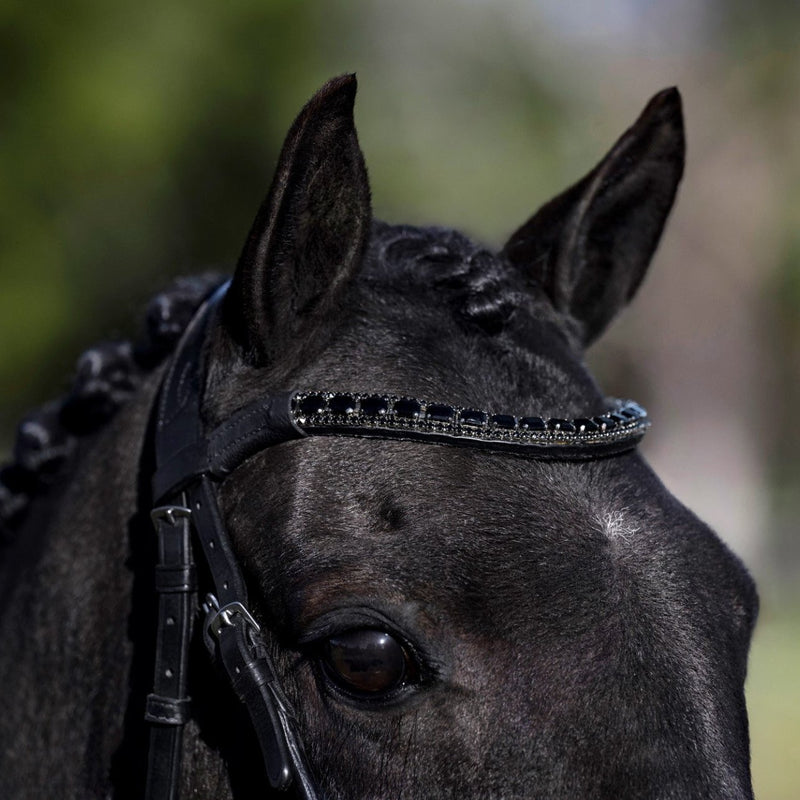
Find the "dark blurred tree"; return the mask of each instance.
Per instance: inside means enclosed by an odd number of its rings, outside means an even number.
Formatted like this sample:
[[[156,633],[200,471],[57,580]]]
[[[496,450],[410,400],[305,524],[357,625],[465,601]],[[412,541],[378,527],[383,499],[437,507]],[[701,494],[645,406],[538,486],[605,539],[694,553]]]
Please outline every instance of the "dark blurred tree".
[[[756,4],[742,0],[720,0],[717,5],[719,27],[716,39],[727,54],[731,67],[743,77],[744,100],[750,114],[758,118],[758,130],[770,147],[780,200],[780,211],[772,226],[778,245],[779,257],[775,264],[763,263],[763,288],[764,326],[770,345],[764,355],[772,383],[761,401],[766,423],[763,427],[772,502],[772,531],[773,567],[778,575],[795,579],[800,562],[800,540],[797,535],[797,519],[800,514],[800,428],[797,424],[797,412],[800,405],[800,228],[800,152],[797,148],[800,123],[797,113],[800,90],[800,55],[797,44],[800,33],[800,5],[794,0],[764,0]]]
[[[308,20],[308,3],[286,0],[182,3],[169,0],[134,4],[80,0],[66,4],[49,1],[33,4],[5,3],[0,10],[0,284],[0,387],[0,424],[6,436],[22,409],[58,389],[80,348],[101,331],[129,335],[133,318],[144,299],[176,273],[213,265],[230,268],[269,180],[272,160],[297,104],[298,89],[309,91],[315,70],[314,26]]]

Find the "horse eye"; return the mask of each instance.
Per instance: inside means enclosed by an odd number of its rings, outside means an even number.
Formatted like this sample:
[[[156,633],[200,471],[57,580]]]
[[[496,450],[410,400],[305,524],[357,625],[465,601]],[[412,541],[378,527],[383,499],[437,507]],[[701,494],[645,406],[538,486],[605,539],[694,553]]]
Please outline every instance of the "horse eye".
[[[390,634],[384,631],[371,629],[358,629],[344,632],[330,637],[325,641],[322,657],[322,662],[329,677],[342,688],[362,695],[374,697],[385,695],[416,678],[416,667],[403,645]]]

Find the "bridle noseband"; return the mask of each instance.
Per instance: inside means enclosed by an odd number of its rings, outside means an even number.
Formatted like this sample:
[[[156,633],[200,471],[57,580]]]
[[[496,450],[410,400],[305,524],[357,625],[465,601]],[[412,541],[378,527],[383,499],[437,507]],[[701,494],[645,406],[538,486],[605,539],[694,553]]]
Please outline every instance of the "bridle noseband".
[[[293,789],[301,800],[322,800],[297,732],[292,708],[282,692],[264,637],[248,606],[247,588],[219,512],[216,485],[248,458],[267,447],[311,435],[353,436],[417,441],[509,452],[537,459],[585,461],[633,449],[650,425],[645,411],[635,403],[617,401],[600,416],[569,419],[523,417],[390,395],[311,391],[281,391],[246,406],[210,432],[205,431],[200,413],[205,377],[203,350],[210,322],[226,290],[226,283],[202,306],[184,334],[162,384],[155,414],[155,462],[152,519],[158,535],[159,559],[154,584],[159,598],[153,690],[147,697],[145,716],[150,728],[146,799],[179,798],[183,727],[190,717],[190,700],[187,694],[187,661],[196,608],[197,578],[194,555],[203,557],[213,584],[204,601],[203,639],[249,713],[272,788]]]

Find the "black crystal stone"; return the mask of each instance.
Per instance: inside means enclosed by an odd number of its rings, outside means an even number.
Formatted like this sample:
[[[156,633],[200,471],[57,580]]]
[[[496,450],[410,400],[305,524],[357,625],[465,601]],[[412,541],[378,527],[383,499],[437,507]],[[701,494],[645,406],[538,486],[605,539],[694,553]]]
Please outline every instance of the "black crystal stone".
[[[519,424],[520,428],[524,430],[543,431],[547,430],[547,426],[543,418],[539,417],[525,417],[520,420]]]
[[[616,412],[613,412],[607,415],[617,423],[626,423],[630,420],[624,416],[620,413]]]
[[[619,410],[619,414],[623,416],[628,420],[635,420],[639,419],[640,415],[639,410],[635,407],[629,405]]]
[[[427,406],[426,414],[426,418],[433,421],[444,422],[451,422],[455,416],[455,409],[451,406],[440,404],[431,404]]]
[[[324,396],[320,394],[311,394],[302,398],[298,403],[298,407],[301,412],[308,415],[318,414],[324,412],[326,408],[326,400]]]
[[[418,401],[411,399],[399,399],[394,402],[394,412],[395,416],[407,419],[418,419],[421,413],[421,405]]]
[[[475,427],[479,427],[485,425],[487,421],[487,414],[483,411],[471,409],[465,409],[460,412],[459,419],[462,425]]]
[[[389,404],[387,399],[381,396],[371,395],[361,399],[361,410],[364,415],[372,417],[384,416],[388,411]]]
[[[609,416],[597,416],[592,419],[604,430],[613,430],[617,425],[616,421]]]
[[[600,427],[594,420],[587,418],[578,418],[574,420],[576,428],[579,432],[584,432],[591,433],[599,431]]]
[[[514,429],[516,426],[516,420],[514,416],[503,414],[494,414],[489,417],[489,423],[497,428],[506,429]]]
[[[570,432],[575,432],[576,428],[572,421],[564,419],[552,418],[548,420],[547,425],[548,429],[553,431]]]
[[[338,395],[335,395],[328,400],[328,407],[332,413],[347,415],[354,413],[356,408],[356,398],[350,395],[342,394]]]

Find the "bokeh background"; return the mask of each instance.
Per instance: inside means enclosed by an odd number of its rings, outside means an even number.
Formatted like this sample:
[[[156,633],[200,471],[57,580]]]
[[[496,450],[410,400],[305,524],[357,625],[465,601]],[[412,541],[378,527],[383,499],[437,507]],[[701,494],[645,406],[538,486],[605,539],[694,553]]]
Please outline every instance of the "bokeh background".
[[[371,173],[376,213],[389,221],[442,223],[463,229],[496,246],[543,202],[588,171],[657,90],[676,83],[683,93],[689,142],[688,165],[678,204],[650,276],[635,303],[590,355],[608,393],[635,397],[648,407],[656,423],[645,447],[669,488],[713,525],[750,566],[760,585],[762,608],[748,682],[756,795],[762,800],[800,797],[800,380],[800,5],[794,0],[552,0],[322,1],[278,0],[39,1],[1,0],[0,19],[0,452],[9,453],[16,421],[24,410],[64,390],[79,350],[100,338],[130,337],[144,301],[173,276],[206,267],[230,269],[270,178],[282,137],[301,104],[328,78],[345,71],[359,73],[358,126]]]

